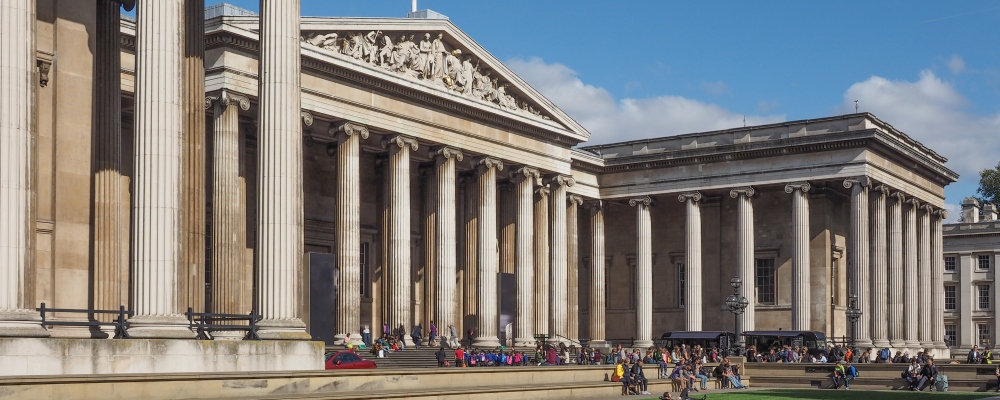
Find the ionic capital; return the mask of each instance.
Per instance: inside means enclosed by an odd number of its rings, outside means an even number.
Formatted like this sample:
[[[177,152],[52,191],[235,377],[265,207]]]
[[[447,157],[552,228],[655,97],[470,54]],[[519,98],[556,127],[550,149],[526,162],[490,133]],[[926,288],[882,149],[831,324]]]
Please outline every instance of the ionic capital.
[[[525,180],[530,180],[536,182],[540,177],[540,173],[537,169],[529,167],[523,167],[510,171],[510,177],[515,183],[519,183]]]
[[[336,137],[339,132],[347,136],[351,136],[358,135],[362,139],[369,139],[370,133],[366,126],[350,122],[346,122],[338,126],[330,125],[328,132],[331,136]]]
[[[633,207],[640,205],[647,207],[654,205],[654,200],[648,196],[643,196],[641,197],[633,198],[629,199],[629,205]]]
[[[473,161],[473,165],[478,168],[483,169],[495,169],[499,171],[502,171],[504,167],[503,161],[501,159],[490,157],[481,157]]]
[[[919,209],[921,205],[921,201],[915,197],[912,197],[905,200],[904,199],[904,203],[909,204],[914,210],[918,210]]]
[[[542,186],[535,190],[536,195],[537,194],[542,198],[547,198],[550,194],[550,190],[548,187]]]
[[[301,110],[303,111],[300,111],[300,116],[302,119],[302,121],[305,126],[312,126],[314,120],[313,116],[310,111],[305,110]]]
[[[873,187],[870,192],[872,195],[879,196],[887,196],[890,194],[891,190],[887,185],[882,184]]]
[[[389,149],[394,147],[402,149],[403,148],[409,147],[412,151],[416,151],[419,147],[418,142],[413,138],[408,137],[403,135],[397,135],[382,140],[382,149]]]
[[[888,195],[890,199],[894,200],[899,203],[901,204],[905,202],[906,200],[906,194],[900,191],[894,191],[896,192],[892,192]]]
[[[934,215],[937,215],[940,219],[944,220],[948,218],[949,214],[947,210],[943,209],[939,209],[934,212]]]
[[[431,155],[436,158],[439,163],[443,163],[450,159],[453,159],[457,162],[461,162],[464,158],[464,154],[460,150],[450,147],[443,147],[432,152]]]
[[[700,201],[703,197],[701,193],[697,191],[693,191],[691,192],[685,192],[678,195],[678,202],[684,203],[690,200],[696,203]]]
[[[793,182],[786,184],[784,189],[786,193],[791,194],[797,190],[803,193],[807,193],[811,188],[810,183],[803,181],[798,182]]]
[[[250,107],[250,101],[248,97],[244,95],[232,92],[228,90],[221,90],[219,93],[211,95],[205,96],[205,105],[206,109],[212,108],[213,104],[225,108],[231,105],[238,105],[242,110],[247,111]]]
[[[600,211],[607,212],[610,208],[608,202],[603,200],[590,200],[585,202],[586,207],[591,210],[596,211]]]
[[[731,189],[730,194],[731,198],[738,198],[742,196],[749,198],[753,197],[757,191],[753,187],[749,186],[745,187],[740,187]]]
[[[547,178],[547,183],[556,185],[557,186],[563,186],[570,187],[574,186],[576,182],[574,178],[570,175],[556,175],[548,179]]]
[[[843,186],[849,189],[856,185],[857,185],[863,188],[871,186],[871,181],[866,175],[861,177],[848,178],[843,181]]]
[[[583,198],[577,195],[572,195],[572,194],[567,196],[567,201],[570,205],[574,205],[578,206],[582,205],[584,201]]]

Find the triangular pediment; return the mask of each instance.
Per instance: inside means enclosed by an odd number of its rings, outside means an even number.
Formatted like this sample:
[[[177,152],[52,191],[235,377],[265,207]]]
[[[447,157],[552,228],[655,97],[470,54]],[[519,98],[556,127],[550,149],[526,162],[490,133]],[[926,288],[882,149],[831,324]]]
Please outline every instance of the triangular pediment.
[[[534,121],[538,124],[551,127],[579,141],[586,141],[590,133],[559,109],[490,54],[448,20],[372,18],[334,18],[308,17],[301,21],[301,41],[321,53],[375,71],[391,74],[441,93],[484,105],[501,113],[510,113]]]

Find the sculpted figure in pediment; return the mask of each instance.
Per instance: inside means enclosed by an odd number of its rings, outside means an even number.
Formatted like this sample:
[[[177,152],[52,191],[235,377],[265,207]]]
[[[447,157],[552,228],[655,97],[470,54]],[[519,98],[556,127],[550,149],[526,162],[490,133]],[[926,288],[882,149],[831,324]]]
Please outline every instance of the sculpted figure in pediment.
[[[460,74],[458,75],[457,82],[461,87],[461,93],[465,95],[471,95],[473,91],[473,78],[475,69],[472,64],[472,57],[467,55],[462,63],[462,69]]]
[[[425,79],[429,78],[433,76],[433,71],[435,68],[435,60],[432,54],[433,44],[431,40],[430,41],[431,35],[425,32],[424,39],[419,42],[419,70],[422,74],[421,77]]]
[[[461,53],[461,49],[456,49],[446,55],[443,62],[442,75],[442,80],[446,87],[450,89],[456,89],[462,70],[461,62],[458,57]]]
[[[443,33],[439,33],[432,43],[431,52],[432,50],[434,64],[433,73],[434,78],[442,78],[446,73],[446,59],[449,55],[443,41]]]
[[[407,52],[408,68],[416,72],[422,72],[423,66],[420,55],[421,51],[418,45],[414,40],[414,35],[412,34],[408,36],[406,43],[405,41]]]
[[[378,54],[378,64],[384,67],[390,67],[393,63],[393,51],[394,49],[393,44],[389,35],[382,35],[383,44]]]

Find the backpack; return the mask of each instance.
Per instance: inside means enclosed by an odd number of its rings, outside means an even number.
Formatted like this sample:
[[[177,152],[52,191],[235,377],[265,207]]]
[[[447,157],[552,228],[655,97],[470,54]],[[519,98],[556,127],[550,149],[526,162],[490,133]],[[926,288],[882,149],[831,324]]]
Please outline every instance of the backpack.
[[[605,364],[613,364],[615,360],[612,354],[608,354],[605,358]]]
[[[883,348],[883,349],[879,351],[877,359],[879,360],[877,361],[883,362],[888,361],[891,356],[890,350],[887,348]]]
[[[858,371],[854,365],[850,365],[852,366],[849,366],[846,372],[848,372],[847,376],[848,375],[850,375],[856,378],[860,376]]]

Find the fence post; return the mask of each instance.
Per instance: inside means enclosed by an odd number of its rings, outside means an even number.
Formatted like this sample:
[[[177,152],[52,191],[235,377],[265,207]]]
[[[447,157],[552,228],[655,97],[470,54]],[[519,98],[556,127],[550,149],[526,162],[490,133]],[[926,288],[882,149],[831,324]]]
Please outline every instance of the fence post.
[[[45,325],[46,317],[46,303],[42,302],[38,311],[40,311],[41,321],[41,325],[43,326]]]

